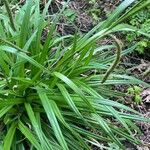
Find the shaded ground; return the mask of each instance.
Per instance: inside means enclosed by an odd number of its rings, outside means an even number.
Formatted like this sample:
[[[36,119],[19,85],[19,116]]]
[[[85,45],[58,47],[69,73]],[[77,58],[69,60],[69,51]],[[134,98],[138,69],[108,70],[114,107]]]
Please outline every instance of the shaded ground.
[[[90,1],[84,0],[71,0],[69,4],[69,7],[62,18],[61,17],[60,23],[58,26],[58,31],[62,34],[67,34],[75,32],[75,31],[77,28],[81,30],[80,31],[84,33],[89,31],[91,29],[99,22],[107,18],[107,15],[115,9],[115,7],[123,0],[88,0]],[[50,8],[50,13],[54,13],[58,11],[61,6],[63,2],[62,0],[56,0]]]

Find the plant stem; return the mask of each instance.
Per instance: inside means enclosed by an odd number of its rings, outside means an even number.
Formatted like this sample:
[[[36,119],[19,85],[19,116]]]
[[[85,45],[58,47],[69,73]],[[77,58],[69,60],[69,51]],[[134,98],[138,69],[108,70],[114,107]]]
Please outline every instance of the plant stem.
[[[10,9],[9,5],[8,0],[3,0],[4,2],[4,4],[6,8],[9,18],[11,26],[14,31],[16,31],[15,25],[13,20],[13,16]]]
[[[118,64],[120,61],[121,55],[122,45],[121,41],[116,38],[115,36],[111,35],[109,35],[115,42],[117,49],[116,53],[117,55],[115,60],[108,70],[107,71],[104,76],[101,83],[104,83],[107,79],[108,77]]]

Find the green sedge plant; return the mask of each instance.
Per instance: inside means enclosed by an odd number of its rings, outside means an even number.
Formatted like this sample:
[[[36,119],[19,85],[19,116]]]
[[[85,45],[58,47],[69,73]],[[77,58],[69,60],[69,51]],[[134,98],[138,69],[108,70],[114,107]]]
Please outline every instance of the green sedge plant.
[[[134,5],[135,0],[124,0],[106,21],[100,23],[83,36],[76,34],[75,35],[59,36],[57,32],[57,23],[59,19],[69,2],[64,3],[59,12],[50,17],[48,13],[48,9],[51,4],[51,0],[46,3],[44,9],[40,11],[40,0],[27,0],[23,6],[16,6],[14,14],[11,9],[7,0],[4,0],[4,5],[0,7],[8,11],[0,13],[0,128],[0,148],[4,150],[22,150],[26,149],[35,150],[90,150],[92,145],[102,148],[109,148],[109,144],[113,143],[121,149],[125,149],[124,140],[136,144],[142,144],[133,134],[135,130],[141,133],[133,121],[150,122],[150,119],[144,117],[136,111],[129,107],[110,99],[113,97],[118,99],[126,94],[108,89],[112,85],[123,84],[132,85],[141,84],[148,88],[150,85],[133,77],[114,73],[114,70],[120,61],[121,56],[131,52],[136,48],[136,44],[127,49],[123,49],[121,42],[113,35],[120,31],[137,32],[149,38],[149,35],[133,27],[120,23],[133,14],[150,4],[149,0],[144,2],[140,1]],[[98,46],[96,41],[107,37],[111,38],[114,42],[112,45]],[[110,52],[116,48],[116,54],[104,56]],[[46,32],[46,38],[43,40],[43,32]],[[131,7],[128,11],[124,12],[129,6]],[[101,145],[102,141],[106,146]],[[97,70],[96,74],[93,70]]]
[[[138,86],[132,86],[134,87],[129,87],[127,91],[128,91],[127,94],[128,95],[132,96],[136,104],[141,104],[142,100],[141,96],[140,95],[142,91],[142,88]]]

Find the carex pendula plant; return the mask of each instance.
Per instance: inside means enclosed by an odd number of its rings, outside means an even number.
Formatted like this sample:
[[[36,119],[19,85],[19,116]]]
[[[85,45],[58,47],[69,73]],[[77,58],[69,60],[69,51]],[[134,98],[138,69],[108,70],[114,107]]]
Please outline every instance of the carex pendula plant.
[[[148,34],[142,32],[134,27],[121,23],[127,18],[148,5],[150,1],[139,1],[135,4],[135,0],[124,0],[105,21],[101,22],[86,34],[81,36],[77,33],[74,35],[59,36],[57,32],[57,24],[69,2],[64,3],[62,8],[55,15],[49,15],[48,9],[51,4],[51,0],[46,3],[43,10],[40,9],[40,0],[26,0],[22,6],[16,5],[13,11],[7,0],[3,0],[3,5],[1,5],[0,24],[0,131],[0,145],[2,150],[21,150],[25,149],[50,150],[72,150],[91,149],[92,144],[102,149],[101,143],[104,143],[106,149],[109,143],[115,143],[121,149],[125,149],[124,140],[136,144],[142,143],[133,135],[134,131],[140,132],[134,121],[150,122],[149,118],[145,118],[140,114],[131,108],[111,99],[111,97],[118,99],[125,95],[123,93],[111,90],[107,87],[118,84],[141,84],[146,87],[150,85],[130,76],[117,74],[114,70],[119,63],[121,56],[131,52],[136,48],[136,44],[126,50],[123,46],[121,42],[114,34],[125,30],[127,32],[136,32],[150,38]],[[108,45],[99,46],[97,41],[107,37],[112,39],[113,43]],[[116,50],[116,54],[106,55],[113,50]]]

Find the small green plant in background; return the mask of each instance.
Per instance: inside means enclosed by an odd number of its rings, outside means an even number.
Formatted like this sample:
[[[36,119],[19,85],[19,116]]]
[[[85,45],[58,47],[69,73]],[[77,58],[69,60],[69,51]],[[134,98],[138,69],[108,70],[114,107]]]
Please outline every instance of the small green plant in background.
[[[23,149],[37,150],[91,150],[90,144],[96,145],[100,148],[102,147],[98,143],[103,142],[108,148],[113,146],[108,143],[115,143],[112,145],[121,149],[126,149],[122,142],[127,141],[136,144],[141,144],[140,140],[132,135],[135,130],[134,120],[144,122],[150,122],[150,119],[145,118],[136,111],[122,104],[110,99],[110,97],[117,97],[118,93],[108,88],[113,85],[121,84],[132,85],[142,84],[144,86],[149,87],[150,85],[142,81],[130,76],[117,74],[114,69],[120,61],[120,56],[133,52],[136,46],[134,45],[127,49],[118,46],[116,40],[112,35],[119,31],[130,31],[139,32],[130,28],[125,27],[120,28],[119,24],[140,9],[144,8],[150,1],[148,0],[143,3],[142,0],[137,3],[139,4],[133,5],[135,0],[125,0],[110,16],[107,20],[99,24],[86,34],[82,36],[77,33],[74,35],[60,36],[57,32],[57,23],[69,3],[65,3],[60,11],[50,17],[48,11],[51,1],[47,2],[43,10],[40,9],[40,0],[26,0],[25,5],[18,7],[13,15],[7,2],[5,4],[8,14],[4,13],[0,15],[0,96],[0,146],[4,150],[25,150]],[[96,44],[98,40],[101,40],[107,37],[111,37],[114,42],[110,45],[100,46]],[[109,55],[103,57],[107,50],[108,54],[113,49],[119,50],[117,54]],[[128,13],[121,15],[131,4],[133,9],[128,10]],[[43,31],[47,33],[43,41]],[[97,70],[97,74],[91,72],[91,70]],[[99,51],[100,53],[99,57],[96,56]]]
[[[100,18],[101,12],[100,8],[98,8],[98,4],[97,4],[96,0],[90,0],[89,3],[90,4],[93,6],[88,10],[87,11],[88,14],[91,15],[94,21],[93,25],[94,24],[96,24],[99,20],[100,22]]]
[[[109,143],[110,148],[109,146],[108,150],[120,150],[120,148],[118,147],[119,146],[114,143]]]
[[[129,23],[130,24],[137,27],[139,29],[147,34],[150,34],[150,6],[147,6],[146,8],[140,11],[134,15],[130,18]],[[149,48],[150,47],[150,43],[149,39],[148,39],[144,37],[139,34],[135,33],[128,33],[126,37],[127,43],[130,42],[134,42],[134,41],[138,43],[137,46],[137,48],[135,49],[139,54],[143,54],[145,49]]]
[[[142,100],[141,95],[140,97],[142,90],[142,88],[138,86],[134,86],[129,88],[128,89],[128,93],[127,94],[132,96],[136,104],[139,104],[137,105],[141,104]]]
[[[69,9],[67,9],[63,12],[65,16],[66,17],[72,22],[74,22],[76,18],[77,15],[75,11],[71,9],[67,8]]]
[[[90,0],[89,3],[91,4],[95,4],[96,2],[96,0]]]

